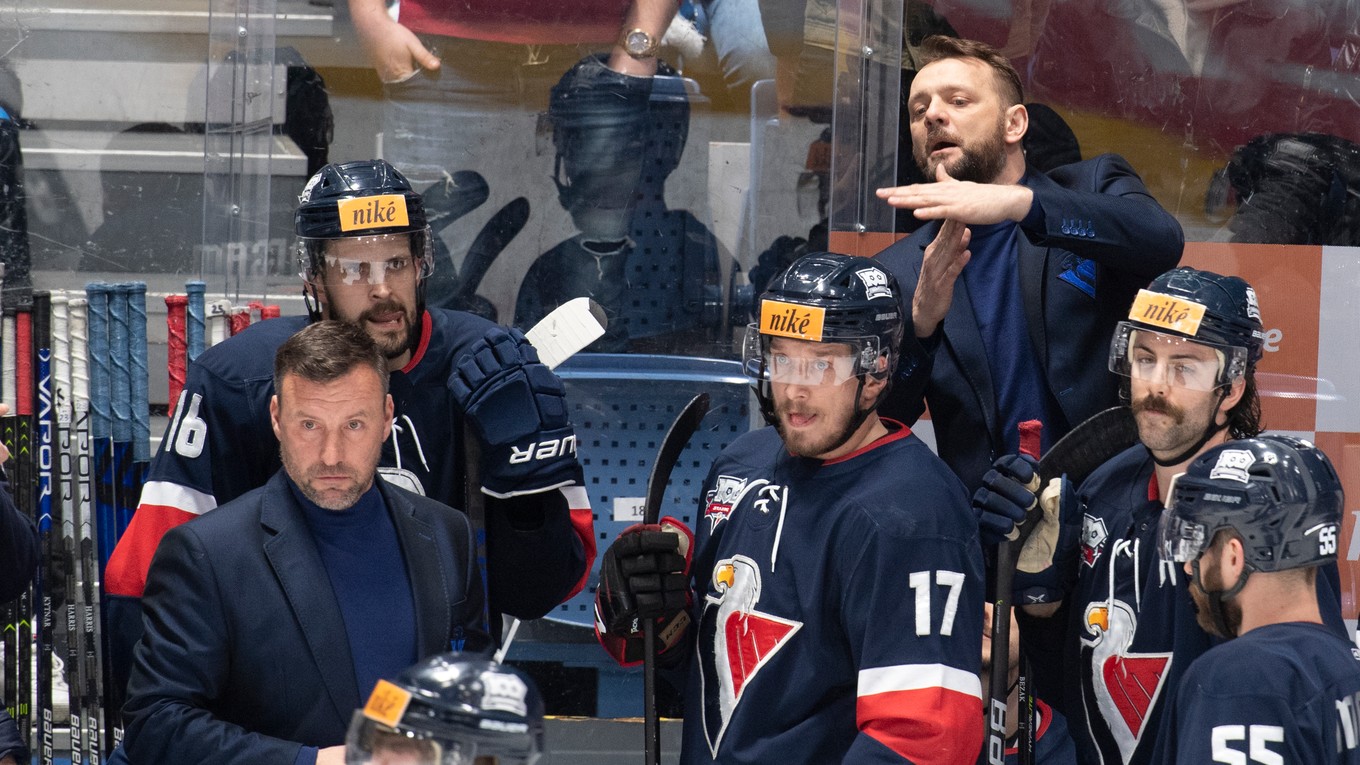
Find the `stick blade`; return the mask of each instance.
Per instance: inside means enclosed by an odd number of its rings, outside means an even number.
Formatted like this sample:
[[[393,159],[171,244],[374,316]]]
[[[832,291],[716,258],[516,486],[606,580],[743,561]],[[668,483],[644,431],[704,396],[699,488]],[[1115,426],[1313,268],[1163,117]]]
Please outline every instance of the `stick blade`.
[[[1078,485],[1098,467],[1139,441],[1137,424],[1130,408],[1126,406],[1115,406],[1099,412],[1076,426],[1051,447],[1039,461],[1039,473],[1045,485],[1051,478],[1066,475],[1074,486]]]
[[[537,349],[541,362],[552,369],[603,335],[606,329],[607,322],[603,309],[588,297],[577,297],[563,304],[548,314],[526,333],[527,340]]]
[[[647,491],[644,508],[644,523],[655,524],[659,519],[659,510],[670,475],[682,451],[698,428],[710,405],[710,397],[705,391],[693,397],[675,419],[664,438],[653,463],[647,484]]]

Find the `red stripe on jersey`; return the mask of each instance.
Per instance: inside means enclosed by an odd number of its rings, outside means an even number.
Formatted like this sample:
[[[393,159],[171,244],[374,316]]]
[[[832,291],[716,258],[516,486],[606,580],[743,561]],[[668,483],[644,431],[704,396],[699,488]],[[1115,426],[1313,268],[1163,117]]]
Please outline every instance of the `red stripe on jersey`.
[[[571,506],[577,503],[572,502],[570,506],[570,522],[575,532],[581,540],[585,556],[585,566],[581,577],[563,601],[569,599],[582,592],[588,581],[597,553],[596,537],[593,526],[593,513],[587,502],[585,507]],[[573,494],[569,492],[565,492],[570,503]],[[581,495],[584,500],[584,491]]]
[[[421,320],[421,328],[420,339],[417,346],[413,352],[411,358],[408,362],[400,371],[407,374],[418,365],[427,351],[432,329],[432,320],[427,311],[422,313]]]
[[[143,595],[149,568],[159,543],[167,531],[198,516],[193,513],[172,506],[143,504],[138,507],[124,534],[120,539],[109,559],[104,578],[105,590],[109,595],[139,598]]]
[[[973,765],[981,749],[983,736],[981,699],[976,695],[938,687],[893,691],[858,697],[857,716],[859,730],[908,760],[919,765]]]

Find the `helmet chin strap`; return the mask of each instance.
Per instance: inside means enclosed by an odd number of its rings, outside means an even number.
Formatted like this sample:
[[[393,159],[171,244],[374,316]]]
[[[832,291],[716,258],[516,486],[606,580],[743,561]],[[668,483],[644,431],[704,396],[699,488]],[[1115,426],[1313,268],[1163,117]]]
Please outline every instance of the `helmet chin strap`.
[[[1179,465],[1195,455],[1213,438],[1228,428],[1227,419],[1221,424],[1216,422],[1218,406],[1225,400],[1231,388],[1225,385],[1219,387],[1220,392],[1215,408],[1214,419],[1207,428],[1199,440],[1182,452],[1170,458],[1160,458],[1153,454],[1154,461],[1158,466],[1167,467]]]
[[[316,322],[321,320],[323,316],[322,307],[321,303],[316,295],[316,289],[313,283],[309,280],[305,280],[303,284],[302,291],[305,307],[311,322]]]
[[[1206,595],[1209,615],[1216,631],[1223,637],[1236,637],[1236,630],[1228,628],[1224,603],[1237,595],[1243,589],[1252,570],[1249,565],[1244,568],[1235,585],[1227,590],[1208,591],[1203,585],[1200,566],[1200,559],[1196,558],[1192,563],[1192,584],[1200,589]]]

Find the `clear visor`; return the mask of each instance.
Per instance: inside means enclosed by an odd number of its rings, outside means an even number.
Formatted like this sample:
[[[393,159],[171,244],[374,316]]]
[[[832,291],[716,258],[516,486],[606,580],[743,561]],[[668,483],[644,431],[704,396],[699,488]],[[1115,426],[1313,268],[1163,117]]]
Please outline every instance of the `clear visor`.
[[[1175,513],[1175,486],[1178,476],[1173,479],[1169,496],[1173,498],[1172,505],[1162,511],[1159,528],[1159,551],[1164,561],[1180,564],[1197,559],[1207,547],[1209,542],[1207,530],[1204,525],[1181,517]]]
[[[478,757],[475,743],[442,741],[421,737],[413,733],[394,729],[365,716],[362,711],[355,711],[346,739],[346,765],[482,765],[496,762],[496,757]]]
[[[1242,377],[1246,368],[1246,348],[1208,344],[1184,337],[1141,328],[1129,322],[1121,322],[1117,327],[1111,346],[1109,369],[1117,374],[1142,381],[1207,392]]]
[[[780,338],[776,340],[760,333],[758,324],[748,324],[744,342],[743,360],[747,375],[756,381],[805,386],[835,386],[857,377],[866,367],[865,359],[877,359],[877,338],[859,338],[826,342],[815,342]]]
[[[428,236],[423,232],[410,232],[335,239],[300,239],[302,275],[304,279],[311,278],[326,286],[380,285],[412,282],[430,276],[433,271],[433,257]],[[413,257],[412,252],[421,253],[420,257]]]

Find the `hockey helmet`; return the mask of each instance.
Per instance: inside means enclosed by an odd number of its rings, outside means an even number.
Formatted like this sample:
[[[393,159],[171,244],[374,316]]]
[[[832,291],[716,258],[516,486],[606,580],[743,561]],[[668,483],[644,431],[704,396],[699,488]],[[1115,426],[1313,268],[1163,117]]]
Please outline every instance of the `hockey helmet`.
[[[1137,294],[1126,321],[1117,324],[1109,354],[1109,370],[1124,376],[1150,380],[1153,374],[1166,374],[1168,383],[1198,389],[1211,390],[1243,377],[1261,359],[1264,343],[1264,332],[1256,296],[1251,286],[1242,279],[1181,266],[1163,274]],[[1162,341],[1174,344],[1193,343],[1214,349],[1219,357],[1217,367],[1197,375],[1194,370],[1181,367],[1159,370],[1154,358],[1140,363],[1134,352],[1139,332],[1149,332]]]
[[[1224,443],[1206,451],[1173,480],[1168,507],[1163,511],[1160,532],[1161,555],[1166,560],[1179,563],[1196,560],[1211,545],[1218,530],[1234,529],[1241,537],[1248,570],[1270,572],[1325,564],[1336,559],[1344,498],[1341,482],[1326,455],[1308,441],[1280,435],[1268,435]]]
[[[816,251],[799,258],[774,278],[760,298],[759,321],[748,325],[743,348],[744,369],[751,379],[764,410],[770,410],[770,386],[772,382],[823,383],[838,384],[854,377],[869,375],[881,379],[891,379],[904,331],[904,324],[896,279],[870,258]],[[846,344],[852,352],[843,360],[819,359],[814,367],[788,358],[773,358],[770,352],[771,339],[777,337],[813,342]]]
[[[346,765],[468,765],[491,762],[500,765],[534,765],[544,750],[544,703],[532,680],[515,669],[477,656],[452,653],[434,656],[408,668],[392,681],[380,680],[363,709],[355,712],[346,740]]]
[[[295,216],[295,231],[298,241],[300,265],[304,279],[311,280],[322,274],[328,265],[338,267],[337,278],[349,283],[359,279],[378,281],[395,269],[414,268],[416,276],[422,280],[432,272],[434,263],[431,236],[421,196],[398,170],[384,160],[366,160],[323,166],[308,182],[300,196]],[[327,242],[338,239],[384,239],[397,236],[405,238],[412,261],[327,263]]]

